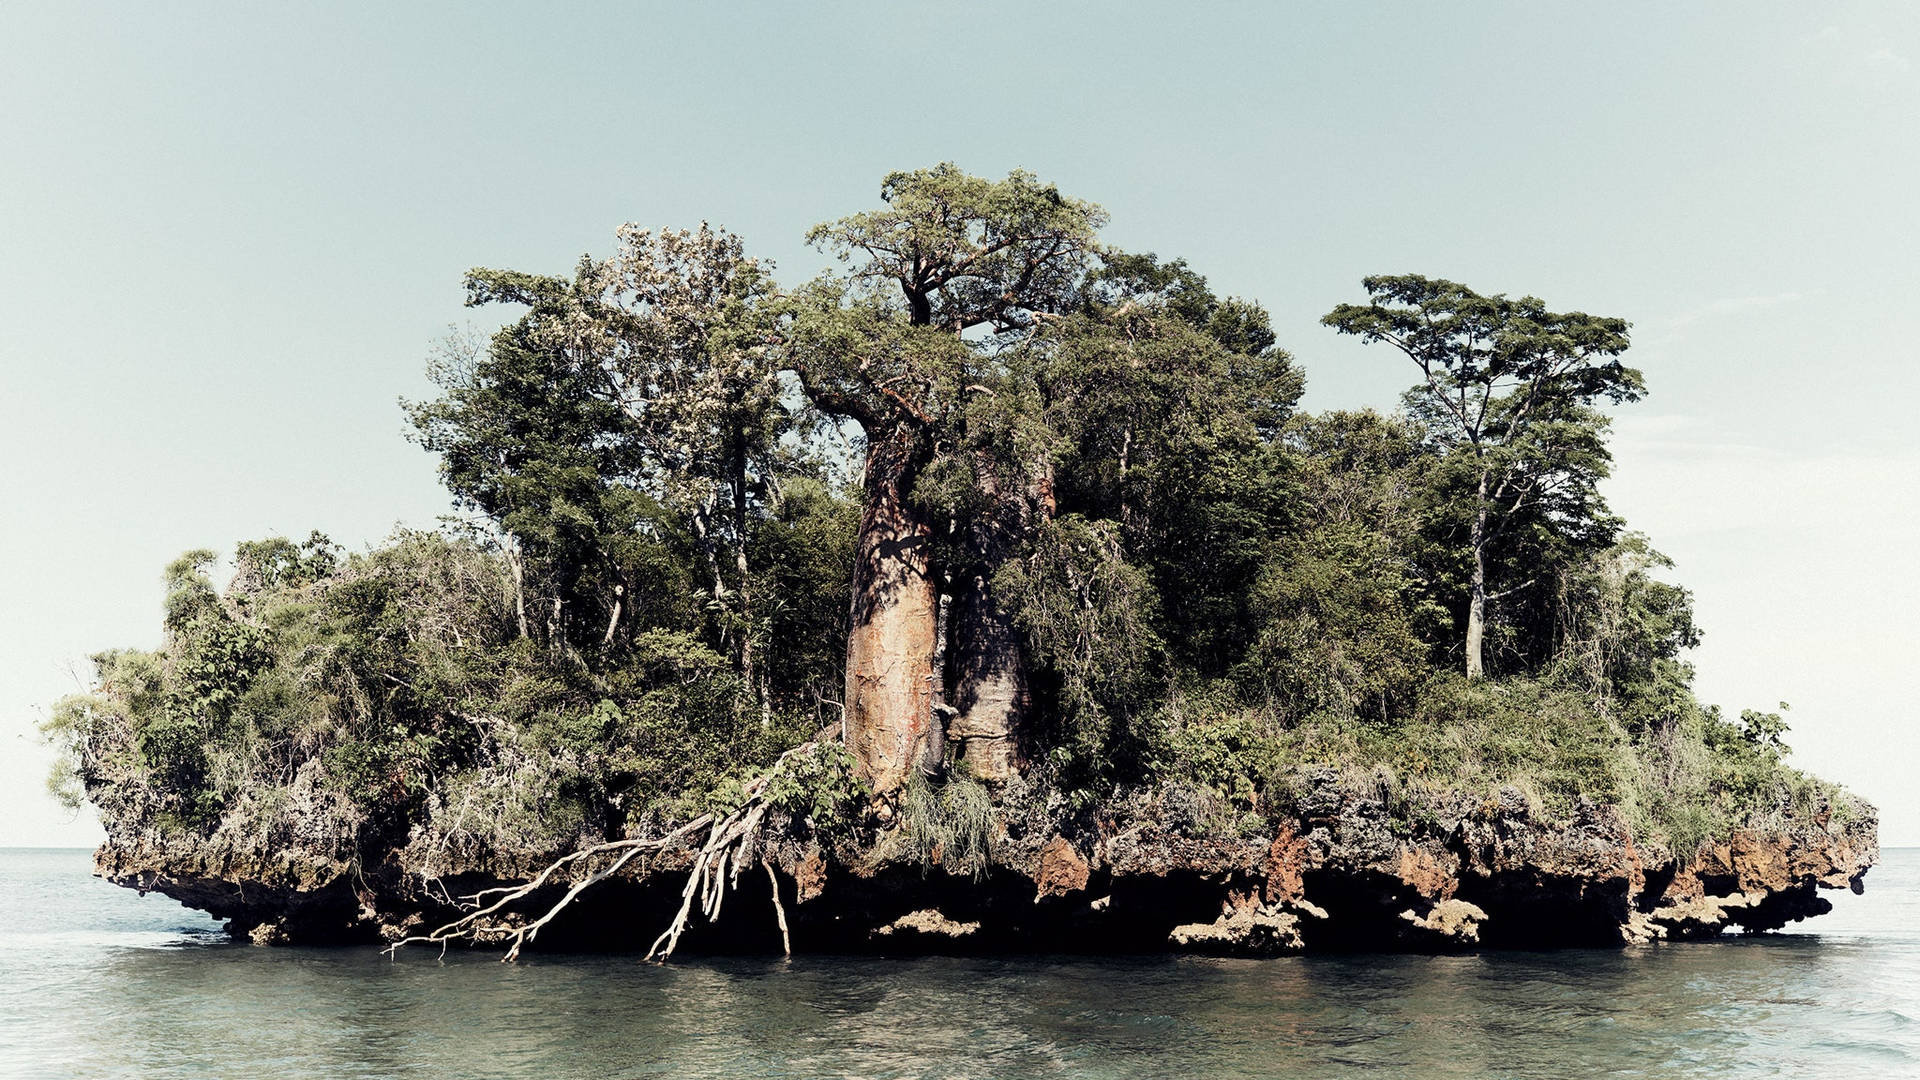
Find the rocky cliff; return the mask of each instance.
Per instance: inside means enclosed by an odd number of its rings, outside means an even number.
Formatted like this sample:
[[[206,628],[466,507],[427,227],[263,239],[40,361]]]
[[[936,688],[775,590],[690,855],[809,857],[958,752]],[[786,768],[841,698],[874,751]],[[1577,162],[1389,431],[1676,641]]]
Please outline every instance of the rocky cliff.
[[[883,830],[825,845],[799,822],[775,822],[758,854],[768,873],[738,874],[716,921],[691,928],[686,948],[709,951],[778,951],[782,919],[799,951],[1174,951],[1259,956],[1310,950],[1450,950],[1483,947],[1613,946],[1769,930],[1831,910],[1819,889],[1860,889],[1878,854],[1874,811],[1858,802],[1769,815],[1681,858],[1656,841],[1636,840],[1617,808],[1579,801],[1568,815],[1545,816],[1518,790],[1427,795],[1412,815],[1371,786],[1331,771],[1310,779],[1294,812],[1225,834],[1180,823],[1148,792],[1089,814],[1066,815],[1023,791],[1003,800],[986,864],[957,867],[939,851],[909,859]],[[97,873],[116,883],[169,896],[228,920],[231,932],[262,942],[390,942],[460,917],[468,896],[534,879],[545,859],[409,846],[372,862],[335,853],[259,852],[226,842],[169,842],[109,842],[96,854]],[[546,948],[640,949],[672,919],[694,851],[688,843],[634,862],[581,896],[538,940]],[[503,909],[477,937],[497,941],[555,903],[575,879],[561,873],[522,904]]]

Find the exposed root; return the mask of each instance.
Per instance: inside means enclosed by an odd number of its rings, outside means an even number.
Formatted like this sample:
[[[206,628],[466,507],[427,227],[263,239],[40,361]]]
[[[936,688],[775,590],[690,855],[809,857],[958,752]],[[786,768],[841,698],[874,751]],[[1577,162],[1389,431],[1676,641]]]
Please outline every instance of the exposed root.
[[[690,922],[696,897],[705,922],[718,920],[726,892],[738,885],[739,877],[759,852],[762,826],[769,807],[763,796],[768,782],[791,755],[814,746],[810,742],[786,751],[767,772],[745,786],[745,799],[738,808],[721,817],[705,813],[656,839],[611,841],[582,849],[557,859],[533,879],[521,885],[482,890],[465,899],[475,910],[427,934],[405,937],[385,949],[389,957],[410,944],[437,944],[443,948],[455,941],[475,942],[503,931],[510,944],[502,962],[516,961],[522,947],[587,889],[620,872],[635,856],[656,854],[674,847],[704,827],[708,833],[690,868],[678,914],[651,946],[645,959],[663,961],[670,957]],[[585,866],[602,856],[614,856],[603,868],[575,881],[563,896],[536,920],[508,929],[483,925],[483,921],[546,887],[563,870]],[[774,906],[785,949],[791,955],[787,924],[773,867],[763,858],[759,859],[773,885]]]
[[[734,887],[758,844],[759,832],[767,807],[760,794],[765,782],[764,778],[749,787],[749,798],[740,808],[712,825],[707,842],[696,857],[684,889],[681,907],[670,925],[652,944],[645,958],[664,960],[671,956],[690,921],[695,897],[699,897],[702,916],[709,923],[718,920],[726,892]]]
[[[765,870],[769,880],[773,905],[783,944],[783,955],[790,957],[792,952],[789,930],[777,876],[771,864],[763,858],[760,863]]]

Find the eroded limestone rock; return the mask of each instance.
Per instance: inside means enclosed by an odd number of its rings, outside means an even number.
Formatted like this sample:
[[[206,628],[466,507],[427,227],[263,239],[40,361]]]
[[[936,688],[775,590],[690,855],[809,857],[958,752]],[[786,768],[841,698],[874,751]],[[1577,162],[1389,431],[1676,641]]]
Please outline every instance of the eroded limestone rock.
[[[965,938],[978,932],[982,925],[979,921],[961,922],[948,918],[938,910],[929,908],[911,912],[873,931],[879,937],[914,934],[951,939]]]
[[[1191,923],[1177,926],[1169,933],[1169,942],[1180,949],[1214,955],[1257,956],[1279,955],[1299,951],[1305,946],[1299,930],[1300,918],[1294,912],[1275,905],[1261,904],[1229,909],[1211,923]]]
[[[1041,851],[1035,876],[1036,901],[1050,897],[1064,896],[1084,890],[1087,886],[1091,872],[1090,864],[1067,839],[1056,835]]]
[[[1271,955],[1302,950],[1619,945],[1773,929],[1829,909],[1820,889],[1858,888],[1878,853],[1870,807],[1742,830],[1686,859],[1638,841],[1614,809],[1584,802],[1566,819],[1546,819],[1519,793],[1424,792],[1410,821],[1404,795],[1389,803],[1375,777],[1323,770],[1307,774],[1298,806],[1258,830],[1243,819],[1222,833],[1190,814],[1171,813],[1144,790],[1089,821],[1012,782],[992,865],[982,877],[903,861],[875,835],[829,848],[807,833],[774,837],[767,854],[786,892],[794,949],[805,950],[1114,952],[1174,949],[1238,955]],[[547,855],[406,847],[364,864],[327,846],[251,851],[237,838],[217,835],[204,841],[111,838],[96,856],[96,873],[118,884],[168,895],[224,919],[234,936],[272,943],[387,942],[442,925],[463,913],[459,898],[530,880],[546,866]],[[633,864],[541,933],[540,945],[559,948],[644,948],[677,910],[693,851],[675,847]],[[726,903],[720,924],[692,931],[692,950],[779,948],[765,875],[749,871]],[[563,876],[523,911],[502,911],[484,941],[504,940],[572,884]]]
[[[1399,916],[1416,928],[1430,933],[1447,942],[1462,945],[1477,944],[1480,939],[1480,927],[1488,918],[1486,912],[1474,904],[1455,899],[1446,899],[1434,904],[1424,915],[1412,909],[1405,910]]]

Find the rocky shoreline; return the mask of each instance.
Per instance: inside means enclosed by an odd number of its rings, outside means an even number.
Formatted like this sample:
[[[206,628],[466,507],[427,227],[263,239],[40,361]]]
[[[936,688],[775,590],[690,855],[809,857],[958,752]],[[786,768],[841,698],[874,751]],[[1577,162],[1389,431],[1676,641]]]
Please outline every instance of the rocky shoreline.
[[[1875,814],[1864,803],[1747,825],[1682,861],[1656,843],[1637,843],[1616,809],[1581,801],[1567,818],[1549,820],[1513,787],[1488,796],[1447,793],[1428,799],[1410,823],[1376,791],[1329,775],[1308,788],[1296,813],[1246,835],[1211,836],[1169,826],[1145,800],[1072,824],[1038,809],[1003,814],[990,863],[976,873],[906,861],[879,836],[824,847],[798,822],[771,830],[762,855],[770,874],[739,875],[717,921],[690,927],[685,949],[708,952],[779,952],[782,915],[796,952],[1182,952],[1268,957],[1303,951],[1444,951],[1479,948],[1609,947],[1769,930],[1831,910],[1820,889],[1859,890],[1878,855]],[[459,898],[532,880],[545,859],[401,849],[372,864],[338,854],[253,851],[216,839],[196,842],[109,842],[96,853],[96,873],[117,885],[161,893],[227,921],[230,933],[260,943],[377,943],[425,932],[463,914]],[[694,852],[688,845],[633,864],[584,894],[541,934],[540,948],[600,951],[642,949],[673,917]],[[556,901],[571,882],[562,876],[478,934],[482,944],[502,939]]]

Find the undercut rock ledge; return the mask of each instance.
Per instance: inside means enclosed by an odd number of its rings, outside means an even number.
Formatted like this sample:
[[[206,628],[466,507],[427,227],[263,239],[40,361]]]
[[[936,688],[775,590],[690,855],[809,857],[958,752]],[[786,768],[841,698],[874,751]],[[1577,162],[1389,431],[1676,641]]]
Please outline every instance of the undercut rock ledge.
[[[1079,824],[1047,813],[1030,793],[1007,791],[993,862],[978,874],[902,862],[881,835],[824,849],[800,824],[771,820],[762,856],[773,869],[795,952],[1189,952],[1243,957],[1344,950],[1447,951],[1479,948],[1613,947],[1773,930],[1832,909],[1820,889],[1860,890],[1878,855],[1876,816],[1865,804],[1773,816],[1680,859],[1657,843],[1638,843],[1614,808],[1581,802],[1567,820],[1545,820],[1512,788],[1493,796],[1451,794],[1427,800],[1411,822],[1395,815],[1376,790],[1329,773],[1310,785],[1297,812],[1248,835],[1218,836],[1170,826],[1146,794]],[[230,933],[262,943],[379,943],[425,932],[466,914],[460,898],[531,881],[549,861],[537,856],[400,849],[372,862],[338,853],[258,852],[216,838],[198,843],[108,842],[96,854],[96,873],[117,885],[161,893],[227,920]],[[633,863],[583,894],[528,947],[595,951],[642,950],[674,916],[694,851],[682,845]],[[780,952],[782,942],[768,879],[756,872],[729,896],[716,923],[690,926],[681,952]],[[575,879],[561,876],[481,929],[479,944],[500,942],[551,907]]]

